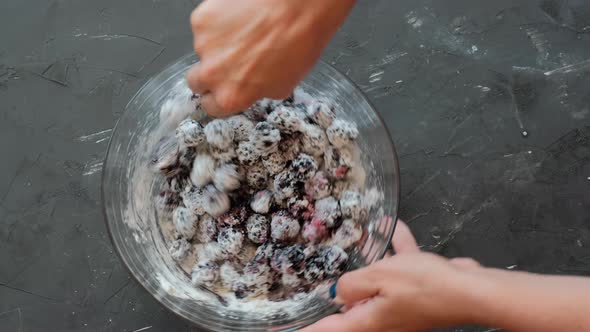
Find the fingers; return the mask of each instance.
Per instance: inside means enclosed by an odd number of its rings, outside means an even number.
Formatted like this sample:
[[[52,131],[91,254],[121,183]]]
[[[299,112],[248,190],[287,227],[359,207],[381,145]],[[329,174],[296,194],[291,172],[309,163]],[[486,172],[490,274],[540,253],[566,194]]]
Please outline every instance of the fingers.
[[[386,300],[379,298],[375,298],[365,303],[356,305],[346,312],[342,314],[336,314],[323,319],[312,325],[301,330],[305,332],[342,332],[365,331],[385,331],[382,324],[387,320],[383,315],[384,309],[386,309]]]
[[[203,94],[207,93],[210,89],[206,81],[201,72],[202,66],[199,62],[190,68],[187,74],[187,80],[189,87],[194,93]]]
[[[330,316],[323,319],[310,326],[307,327],[300,330],[302,332],[340,332],[353,331],[353,327],[348,319],[346,319],[344,314],[336,314],[331,316]]]
[[[475,268],[481,267],[481,264],[473,259],[469,258],[459,257],[461,258],[454,258],[450,259],[450,263],[460,268],[470,269]]]
[[[402,221],[398,219],[392,241],[392,245],[396,253],[400,254],[401,253],[416,252],[420,251],[418,247],[417,243],[408,226]]]
[[[374,269],[370,266],[361,269],[346,273],[338,281],[336,287],[336,301],[345,304],[354,304],[363,300],[370,299],[379,293],[379,283],[374,280],[375,276]]]

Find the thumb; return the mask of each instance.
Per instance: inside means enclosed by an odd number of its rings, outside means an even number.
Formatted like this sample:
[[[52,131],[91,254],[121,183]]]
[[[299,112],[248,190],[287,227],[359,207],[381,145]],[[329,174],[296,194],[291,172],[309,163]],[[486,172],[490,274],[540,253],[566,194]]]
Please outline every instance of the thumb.
[[[349,272],[340,277],[336,286],[336,296],[335,301],[343,304],[352,305],[356,303],[376,296],[380,290],[380,282],[376,279],[381,274],[374,268],[375,264],[361,269]]]

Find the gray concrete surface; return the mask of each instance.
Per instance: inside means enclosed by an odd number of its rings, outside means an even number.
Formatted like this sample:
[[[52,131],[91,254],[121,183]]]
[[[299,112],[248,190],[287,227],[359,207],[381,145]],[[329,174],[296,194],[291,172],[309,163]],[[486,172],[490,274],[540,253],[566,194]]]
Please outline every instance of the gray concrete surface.
[[[395,141],[400,156],[403,194],[400,216],[409,222],[423,248],[448,256],[471,256],[490,266],[547,273],[590,275],[590,2],[582,0],[506,1],[362,0],[323,56],[360,86],[383,115]],[[103,220],[99,193],[101,164],[112,128],[132,94],[153,74],[192,49],[188,17],[196,2],[185,0],[70,1],[5,0],[0,3],[0,225],[0,332],[62,331],[197,331],[164,309],[131,278],[112,250]],[[473,327],[456,331],[491,331],[495,329]]]

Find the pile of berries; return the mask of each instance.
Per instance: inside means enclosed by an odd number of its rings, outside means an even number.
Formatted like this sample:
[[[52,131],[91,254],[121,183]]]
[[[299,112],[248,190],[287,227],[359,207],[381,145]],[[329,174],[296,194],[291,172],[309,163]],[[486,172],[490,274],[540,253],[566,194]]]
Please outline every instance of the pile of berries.
[[[175,233],[167,240],[172,258],[186,266],[186,260],[193,259],[191,277],[194,284],[217,290],[230,290],[238,298],[250,298],[258,296],[286,297],[295,292],[305,292],[321,282],[338,277],[346,269],[348,258],[346,250],[354,246],[361,238],[367,213],[362,194],[348,184],[351,169],[363,166],[353,157],[359,153],[355,141],[359,134],[355,124],[337,117],[332,102],[314,98],[299,89],[287,100],[262,100],[240,115],[204,122],[195,121],[188,112],[177,125],[175,135],[162,138],[154,150],[150,165],[166,179],[156,201],[161,223],[171,222]],[[197,111],[199,97],[194,95],[190,99]],[[170,104],[165,111],[169,114]]]

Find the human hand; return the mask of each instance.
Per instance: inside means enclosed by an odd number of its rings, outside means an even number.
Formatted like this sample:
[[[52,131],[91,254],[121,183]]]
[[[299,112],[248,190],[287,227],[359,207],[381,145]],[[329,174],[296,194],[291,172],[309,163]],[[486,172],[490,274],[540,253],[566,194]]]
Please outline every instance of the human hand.
[[[306,332],[387,331],[421,331],[427,329],[446,327],[471,322],[469,315],[474,305],[466,291],[473,282],[472,271],[481,268],[477,262],[468,258],[447,259],[430,253],[420,252],[415,240],[406,224],[398,220],[396,231],[392,242],[396,255],[384,259],[365,268],[347,273],[338,280],[335,301],[345,305],[346,311],[326,318],[302,330]]]
[[[252,0],[246,1],[224,0],[207,0],[195,9],[191,16],[191,24],[194,37],[194,48],[200,57],[200,62],[192,67],[187,76],[189,86],[193,91],[202,95],[201,103],[207,112],[214,116],[226,116],[243,110],[259,99],[266,97],[276,99],[286,98],[318,59],[323,49],[343,22],[354,3],[354,0],[328,0],[316,1],[278,0]]]

